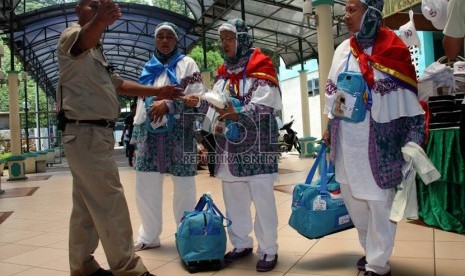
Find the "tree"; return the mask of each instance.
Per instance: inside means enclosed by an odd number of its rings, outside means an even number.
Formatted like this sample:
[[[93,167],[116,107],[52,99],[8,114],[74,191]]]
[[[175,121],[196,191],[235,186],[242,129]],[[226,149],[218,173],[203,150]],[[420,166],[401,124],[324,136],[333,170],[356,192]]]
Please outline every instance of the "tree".
[[[204,68],[204,52],[202,47],[201,46],[197,46],[187,55],[189,56],[194,59],[194,60],[200,68],[209,70],[213,72],[219,66],[224,62],[222,57],[219,51],[213,50],[207,50],[207,68]]]

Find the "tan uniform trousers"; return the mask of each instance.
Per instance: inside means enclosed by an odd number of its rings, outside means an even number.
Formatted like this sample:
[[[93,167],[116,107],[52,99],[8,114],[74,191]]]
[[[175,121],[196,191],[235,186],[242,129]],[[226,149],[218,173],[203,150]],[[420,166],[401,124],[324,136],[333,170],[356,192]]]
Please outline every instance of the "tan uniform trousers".
[[[93,273],[100,267],[92,255],[100,240],[104,249],[110,269],[114,275],[139,276],[147,271],[140,258],[134,253],[133,242],[133,234],[127,204],[119,177],[119,173],[113,155],[115,142],[112,129],[91,125],[82,125],[68,124],[62,139],[66,156],[73,176],[73,206],[70,221],[69,248],[70,271],[72,276],[86,276]]]

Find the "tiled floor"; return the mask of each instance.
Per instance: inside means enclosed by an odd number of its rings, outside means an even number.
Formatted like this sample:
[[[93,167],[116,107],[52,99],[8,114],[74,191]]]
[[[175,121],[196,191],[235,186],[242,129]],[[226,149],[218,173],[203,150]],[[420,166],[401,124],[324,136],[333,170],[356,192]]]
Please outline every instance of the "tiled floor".
[[[2,177],[2,188],[6,190],[15,188],[40,187],[32,196],[0,198],[0,215],[7,218],[0,225],[0,276],[15,275],[52,276],[69,275],[67,243],[68,235],[68,223],[71,206],[71,176],[64,162],[50,168],[44,173],[36,175],[35,181],[7,182],[7,176]],[[274,271],[265,274],[271,276],[285,275],[289,276],[308,275],[364,275],[356,269],[355,263],[363,254],[354,229],[316,240],[305,239],[287,225],[290,211],[292,184],[302,182],[305,178],[313,159],[303,159],[292,153],[283,155],[280,165],[280,181],[276,185],[275,195],[279,218],[279,262]],[[399,223],[394,251],[391,259],[392,275],[433,276],[465,275],[465,236],[423,226],[418,223],[404,221]],[[173,221],[171,208],[172,188],[170,178],[166,178],[163,207],[164,213],[164,221],[161,248],[139,252],[149,270],[159,276],[180,276],[189,274],[182,266],[175,247],[174,236],[176,226]],[[134,196],[135,174],[132,168],[125,166],[126,161],[124,157],[119,159],[120,174],[129,206],[134,231],[139,226],[139,217],[135,204]],[[197,275],[246,276],[264,274],[255,272],[255,264],[258,259],[255,254],[250,257],[228,266],[219,271],[197,273]],[[201,170],[196,178],[198,195],[210,191],[219,208],[224,210],[221,187],[219,180],[209,177],[207,170]],[[100,246],[95,255],[103,267],[107,267],[103,251]],[[6,214],[13,212],[8,218]],[[120,149],[117,154],[122,154]]]

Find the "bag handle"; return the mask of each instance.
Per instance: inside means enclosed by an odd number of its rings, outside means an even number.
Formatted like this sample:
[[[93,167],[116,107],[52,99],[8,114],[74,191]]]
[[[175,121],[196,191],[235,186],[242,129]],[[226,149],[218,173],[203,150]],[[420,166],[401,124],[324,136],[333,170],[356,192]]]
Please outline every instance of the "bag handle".
[[[322,198],[327,196],[327,174],[329,173],[333,173],[334,171],[334,167],[331,161],[328,168],[326,157],[326,147],[325,143],[321,143],[321,147],[319,152],[313,165],[306,179],[305,184],[311,185],[311,183],[315,174],[317,168],[320,166],[320,194]]]
[[[318,153],[314,163],[309,172],[305,181],[305,185],[306,184],[310,185],[312,181],[317,169],[320,164],[323,166],[322,162],[324,161],[325,168],[326,166],[326,155],[325,157],[326,151],[326,146],[323,142],[319,142],[321,145],[320,150]],[[329,168],[327,169],[327,173],[331,173],[334,172],[334,167],[331,161],[329,164]],[[325,160],[322,160],[323,155],[324,157]]]
[[[213,213],[220,217],[222,221],[226,221],[226,225],[222,224],[226,227],[230,226],[232,222],[231,221],[230,219],[226,218],[214,203],[210,195],[208,194],[203,194],[196,206],[194,211],[199,213],[203,211],[205,208],[205,211]]]

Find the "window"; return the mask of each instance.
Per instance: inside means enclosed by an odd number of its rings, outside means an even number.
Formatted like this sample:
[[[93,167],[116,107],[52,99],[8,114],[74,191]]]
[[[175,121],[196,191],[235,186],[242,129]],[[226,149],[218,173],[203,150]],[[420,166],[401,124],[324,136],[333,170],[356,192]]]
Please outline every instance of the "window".
[[[310,79],[312,80],[308,80],[308,96],[315,96],[319,95],[319,79]]]

